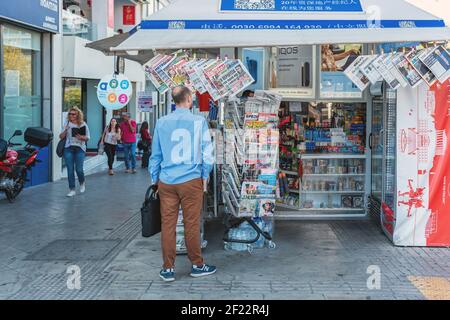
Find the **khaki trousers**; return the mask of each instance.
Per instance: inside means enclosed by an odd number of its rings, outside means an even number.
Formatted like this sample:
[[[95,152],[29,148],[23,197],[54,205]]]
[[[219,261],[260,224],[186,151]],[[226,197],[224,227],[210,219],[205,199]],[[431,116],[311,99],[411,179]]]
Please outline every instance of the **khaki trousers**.
[[[180,184],[171,185],[158,182],[158,191],[160,199],[162,229],[161,233],[161,237],[163,260],[163,269],[174,268],[176,255],[176,227],[178,218],[180,203],[183,213],[183,217],[185,229],[185,240],[188,253],[188,257],[193,265],[203,265],[200,234],[201,228],[201,212],[203,204],[203,180],[199,178]]]

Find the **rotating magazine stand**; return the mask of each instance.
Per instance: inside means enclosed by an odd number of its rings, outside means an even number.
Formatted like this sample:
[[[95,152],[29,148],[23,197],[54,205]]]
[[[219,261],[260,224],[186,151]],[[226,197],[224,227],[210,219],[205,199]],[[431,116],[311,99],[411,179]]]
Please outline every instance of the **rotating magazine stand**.
[[[247,251],[252,253],[254,249],[266,247],[273,249],[277,246],[273,240],[273,218],[277,193],[278,157],[279,138],[278,125],[278,110],[282,98],[265,91],[257,91],[255,97],[243,102],[234,98],[226,101],[224,113],[224,138],[225,142],[224,155],[225,163],[222,167],[222,195],[225,209],[224,222],[226,229],[223,239],[226,250]]]

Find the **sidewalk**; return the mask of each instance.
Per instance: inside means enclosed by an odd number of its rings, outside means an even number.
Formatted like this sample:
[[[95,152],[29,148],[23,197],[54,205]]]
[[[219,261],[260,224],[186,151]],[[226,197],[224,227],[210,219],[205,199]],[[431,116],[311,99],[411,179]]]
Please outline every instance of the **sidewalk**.
[[[255,250],[253,254],[224,251],[221,239],[224,229],[219,220],[206,223],[206,239],[210,242],[204,253],[207,262],[217,265],[219,273],[201,280],[188,277],[190,266],[186,256],[179,256],[177,260],[177,282],[169,284],[163,283],[158,276],[161,263],[159,236],[147,239],[140,235],[140,206],[149,181],[148,173],[144,170],[135,175],[127,174],[122,171],[111,177],[103,173],[87,177],[87,193],[71,199],[66,198],[67,180],[25,190],[14,204],[10,204],[0,195],[0,299],[302,299],[405,299],[450,298],[450,250],[446,248],[398,248],[393,246],[372,221],[336,221],[332,222],[280,221],[276,223],[275,232],[276,249]],[[381,272],[381,290],[367,289],[367,267],[377,265]],[[81,290],[69,290],[67,268],[75,264],[81,268]]]

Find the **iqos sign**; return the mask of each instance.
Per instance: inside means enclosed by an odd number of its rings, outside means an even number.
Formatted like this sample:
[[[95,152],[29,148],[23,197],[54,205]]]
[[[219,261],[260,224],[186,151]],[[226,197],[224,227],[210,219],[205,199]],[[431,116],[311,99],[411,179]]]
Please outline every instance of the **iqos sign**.
[[[117,110],[121,109],[126,106],[129,102],[132,96],[132,87],[131,83],[128,78],[121,74],[118,75],[108,75],[102,78],[99,83],[97,89],[97,96],[100,102],[106,109],[113,110]]]

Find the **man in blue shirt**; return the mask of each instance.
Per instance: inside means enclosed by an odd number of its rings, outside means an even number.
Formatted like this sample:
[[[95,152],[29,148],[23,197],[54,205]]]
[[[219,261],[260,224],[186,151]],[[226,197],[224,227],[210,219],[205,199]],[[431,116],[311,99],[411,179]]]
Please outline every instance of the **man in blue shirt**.
[[[161,219],[162,227],[161,236],[163,260],[163,268],[160,273],[160,277],[167,282],[175,280],[174,266],[176,255],[176,227],[180,204],[182,210],[185,229],[185,240],[189,258],[192,263],[191,277],[200,277],[216,273],[216,267],[205,264],[202,257],[200,233],[201,225],[201,211],[203,203],[203,194],[206,183],[214,164],[213,149],[207,121],[201,116],[193,115],[190,110],[193,104],[192,95],[189,89],[183,86],[173,88],[172,97],[176,105],[176,110],[170,114],[158,120],[154,132],[152,147],[152,155],[150,161],[150,172],[154,189],[158,189],[161,205]]]

